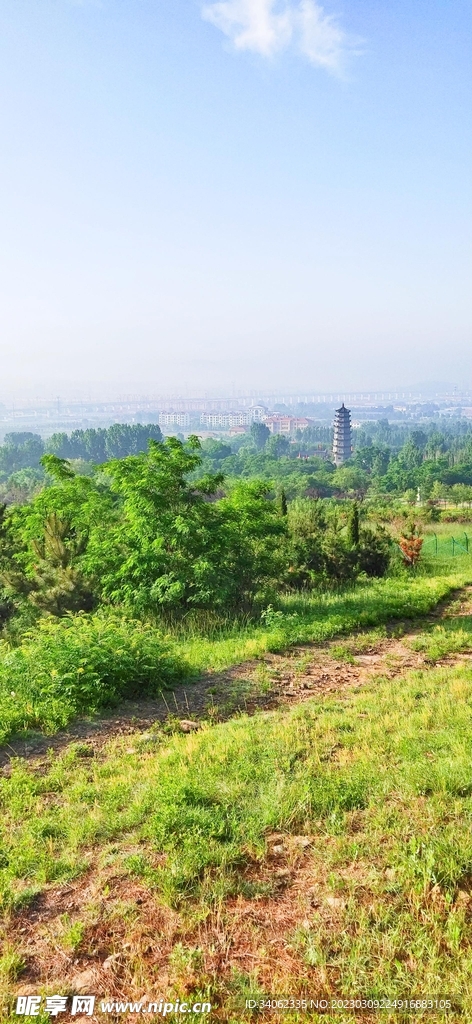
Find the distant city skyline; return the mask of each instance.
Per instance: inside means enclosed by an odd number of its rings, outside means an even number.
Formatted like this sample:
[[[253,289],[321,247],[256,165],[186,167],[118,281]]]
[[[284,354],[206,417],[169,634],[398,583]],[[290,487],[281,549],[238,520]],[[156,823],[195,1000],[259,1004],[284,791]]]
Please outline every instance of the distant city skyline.
[[[322,401],[326,398],[337,400],[367,400],[378,397],[383,399],[418,398],[426,401],[433,398],[444,399],[472,395],[472,388],[465,384],[437,382],[403,385],[398,387],[360,388],[346,388],[338,387],[322,390],[308,386],[292,388],[250,388],[178,389],[138,391],[114,391],[107,393],[107,388],[91,389],[71,389],[60,392],[53,389],[50,393],[4,390],[0,392],[0,405],[10,408],[23,405],[53,407],[77,403],[110,404],[123,402],[156,403],[179,401],[187,403],[196,402],[237,402],[241,400],[245,404],[255,403],[264,395],[281,401],[287,395],[287,401]]]
[[[89,397],[35,401],[34,399],[0,404],[0,435],[26,430],[47,437],[58,431],[109,426],[113,423],[158,423],[165,431],[204,434],[209,431],[244,431],[252,421],[265,421],[273,432],[295,429],[302,421],[296,417],[305,417],[305,425],[313,421],[332,422],[335,410],[344,403],[353,411],[353,425],[370,420],[388,419],[392,421],[410,422],[461,416],[472,419],[472,389],[460,391],[455,385],[436,385],[436,391],[428,394],[415,386],[397,391],[316,393],[302,389],[298,393],[261,391],[225,396],[221,393],[188,395],[123,395],[112,400],[93,400]],[[288,420],[285,427],[280,427],[279,419]]]

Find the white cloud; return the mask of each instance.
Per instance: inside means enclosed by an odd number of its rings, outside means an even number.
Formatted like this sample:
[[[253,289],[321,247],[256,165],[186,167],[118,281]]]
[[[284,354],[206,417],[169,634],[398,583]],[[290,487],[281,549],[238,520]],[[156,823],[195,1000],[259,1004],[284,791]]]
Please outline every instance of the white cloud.
[[[348,38],[333,16],[326,15],[321,7],[313,0],[301,0],[297,13],[297,18],[300,29],[300,48],[312,62],[332,71],[340,72],[348,46]]]
[[[203,6],[202,16],[222,30],[233,42],[237,49],[248,49],[269,57],[290,42],[293,30],[293,21],[292,12],[289,5],[277,13],[275,0],[223,0]]]
[[[328,15],[316,0],[246,0],[219,0],[203,5],[202,16],[218,28],[231,39],[236,49],[253,51],[265,57],[269,57],[292,44],[313,63],[335,73],[339,73],[342,69],[346,55],[353,44],[333,15]]]

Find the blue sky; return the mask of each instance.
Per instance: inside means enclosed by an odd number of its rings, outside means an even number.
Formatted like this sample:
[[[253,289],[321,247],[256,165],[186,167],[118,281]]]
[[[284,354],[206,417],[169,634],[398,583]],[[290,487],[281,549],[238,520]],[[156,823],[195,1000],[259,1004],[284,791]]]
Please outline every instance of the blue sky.
[[[2,393],[157,392],[162,389],[307,388],[311,389],[387,387],[419,380],[452,380],[472,386],[470,293],[471,217],[471,9],[468,0],[331,0],[322,6],[311,0],[2,0],[0,7],[0,68],[2,155],[0,163],[0,299],[2,311]]]

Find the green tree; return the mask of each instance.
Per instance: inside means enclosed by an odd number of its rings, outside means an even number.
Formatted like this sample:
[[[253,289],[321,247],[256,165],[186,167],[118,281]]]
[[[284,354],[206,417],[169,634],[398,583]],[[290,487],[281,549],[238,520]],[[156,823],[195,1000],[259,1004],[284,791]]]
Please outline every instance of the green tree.
[[[257,422],[253,422],[250,431],[250,436],[257,450],[261,450],[265,445],[270,435],[270,431],[266,424]]]
[[[278,491],[276,501],[278,510],[280,515],[284,517],[287,516],[288,511],[288,507],[286,493],[283,487]]]
[[[348,527],[348,538],[351,546],[357,548],[360,540],[360,530],[359,507],[356,501],[352,506]]]
[[[214,500],[224,478],[219,474],[210,474],[197,481],[190,480],[201,463],[201,446],[197,437],[190,437],[186,443],[170,436],[164,443],[150,441],[148,453],[110,462],[106,467],[113,490],[121,499],[121,518],[105,542],[111,554],[109,567],[100,573],[104,595],[109,599],[131,605],[139,610],[166,608],[247,606],[268,577],[273,578],[274,537],[283,530],[272,502],[267,500],[267,486],[256,482],[236,485],[225,498]]]
[[[290,440],[285,435],[277,434],[269,437],[265,446],[265,451],[270,458],[278,459],[289,454],[291,449]]]

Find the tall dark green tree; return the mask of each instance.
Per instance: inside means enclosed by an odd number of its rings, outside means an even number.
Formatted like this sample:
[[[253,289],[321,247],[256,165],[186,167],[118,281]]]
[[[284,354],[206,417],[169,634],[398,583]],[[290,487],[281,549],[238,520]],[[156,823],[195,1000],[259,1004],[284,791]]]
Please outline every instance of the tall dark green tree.
[[[277,494],[277,507],[280,515],[284,517],[287,516],[288,510],[288,506],[286,494],[285,489],[282,487]]]
[[[251,438],[256,448],[260,450],[264,447],[270,435],[270,431],[266,424],[257,422],[255,422],[251,425],[250,434]]]
[[[348,537],[350,545],[357,548],[360,540],[360,526],[359,507],[357,502],[353,502],[348,525]]]

